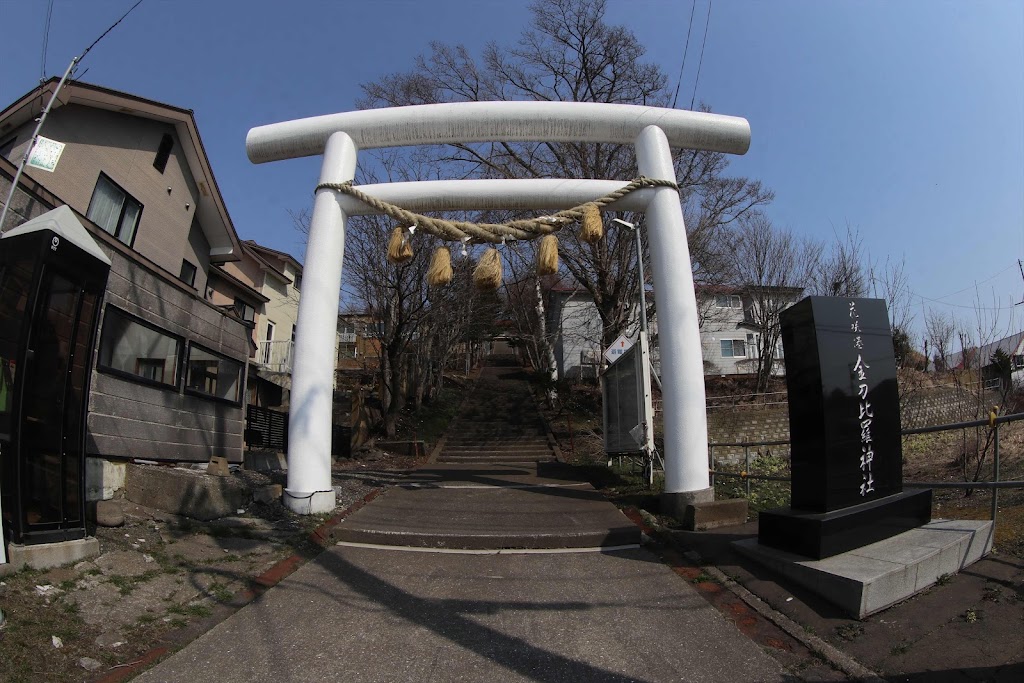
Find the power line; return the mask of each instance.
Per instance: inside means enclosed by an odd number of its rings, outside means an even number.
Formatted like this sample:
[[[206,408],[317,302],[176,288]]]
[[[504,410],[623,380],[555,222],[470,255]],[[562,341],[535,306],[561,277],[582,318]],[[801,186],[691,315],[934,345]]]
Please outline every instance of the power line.
[[[981,311],[999,311],[1010,310],[1014,308],[1016,304],[1002,307],[990,307],[970,305],[960,304],[956,304],[938,300],[923,296],[914,292],[910,292],[911,296],[916,297],[924,301],[928,301],[937,304],[957,308],[967,309]]]
[[[696,0],[692,0],[691,5],[691,12],[689,20],[688,30],[686,38],[682,63],[672,104],[672,108],[675,109],[684,73],[686,59],[691,32]]]
[[[49,0],[47,12],[44,27],[41,54],[41,69],[40,82],[45,81],[46,77],[46,57],[48,49],[48,37],[49,35],[53,10],[53,0]]]
[[[80,55],[73,58],[61,78],[56,85],[48,102],[38,118],[37,123],[10,185],[6,200],[0,210],[0,235],[4,232],[5,221],[11,202],[32,150],[35,146],[47,117],[57,97],[65,83],[71,78],[77,66],[91,50],[98,43],[139,5],[144,0],[138,0],[134,5],[102,34]],[[40,92],[42,93],[43,84],[39,83]]]
[[[984,280],[978,281],[962,289],[940,297],[936,297],[936,300],[945,299],[967,291],[976,288],[977,285],[984,284],[996,278],[1012,269],[1013,263],[1011,265]]]
[[[131,12],[143,2],[143,0],[138,0],[134,5],[91,44],[86,49],[78,59],[80,62],[89,52],[97,44],[131,13]]]
[[[698,67],[696,75],[694,87],[690,105],[690,110],[693,110],[703,59],[710,19],[712,4],[713,0],[708,0],[708,9],[705,28]]]

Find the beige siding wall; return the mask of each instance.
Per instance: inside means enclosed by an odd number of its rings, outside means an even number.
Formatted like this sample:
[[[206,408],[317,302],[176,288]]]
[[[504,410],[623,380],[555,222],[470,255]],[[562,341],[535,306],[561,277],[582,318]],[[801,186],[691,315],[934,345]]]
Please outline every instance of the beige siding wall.
[[[87,450],[89,454],[103,457],[205,462],[213,455],[225,455],[234,463],[242,458],[243,407],[187,394],[180,390],[158,388],[128,380],[97,370],[94,356],[89,403]],[[224,314],[186,289],[181,284],[134,260],[103,241],[103,236],[97,235],[95,240],[113,262],[103,305],[112,304],[169,332],[219,352],[242,363],[244,382],[246,358],[249,352],[249,329],[239,321]],[[5,224],[14,226],[48,211],[56,204],[52,197],[46,200],[18,189]],[[7,196],[11,176],[0,171],[0,201]]]
[[[179,273],[182,261],[191,251],[188,238],[197,202],[198,190],[181,152],[181,145],[173,125],[120,113],[71,104],[54,110],[47,119],[41,135],[63,142],[67,146],[54,173],[29,167],[25,171],[82,214],[86,214],[100,171],[142,204],[143,208],[133,248],[162,267],[175,274]],[[163,174],[152,166],[163,134],[172,134],[175,143]],[[27,143],[27,134],[11,156],[19,159]]]
[[[193,264],[197,269],[194,286],[198,296],[205,298],[208,279],[207,274],[210,266],[209,261],[210,246],[198,222],[194,220],[191,226],[186,247],[186,252],[183,258]]]
[[[299,292],[290,284],[284,282],[269,273],[266,277],[262,293],[270,299],[264,306],[265,312],[264,318],[260,321],[258,331],[258,340],[266,340],[267,322],[273,322],[275,326],[274,338],[278,341],[286,341],[290,339],[292,328],[297,319]],[[289,269],[285,272],[294,282],[295,273]]]

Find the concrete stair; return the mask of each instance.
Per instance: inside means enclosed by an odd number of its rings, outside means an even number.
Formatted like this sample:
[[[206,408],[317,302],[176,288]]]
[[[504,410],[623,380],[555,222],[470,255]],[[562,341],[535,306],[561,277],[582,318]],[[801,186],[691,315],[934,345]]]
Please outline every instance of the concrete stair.
[[[481,371],[481,375],[448,430],[446,440],[441,451],[433,462],[440,464],[469,464],[492,465],[553,462],[556,457],[547,436],[547,431],[522,370],[511,358],[492,358]]]

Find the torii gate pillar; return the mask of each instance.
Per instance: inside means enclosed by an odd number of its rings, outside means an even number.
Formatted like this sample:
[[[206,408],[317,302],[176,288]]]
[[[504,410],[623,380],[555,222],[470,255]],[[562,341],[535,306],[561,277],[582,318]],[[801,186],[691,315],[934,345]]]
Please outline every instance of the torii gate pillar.
[[[661,502],[662,512],[681,518],[687,505],[713,500],[713,490],[709,485],[705,388],[698,313],[685,225],[678,192],[670,188],[655,188],[653,197],[647,205],[646,218],[653,280],[656,284],[658,326],[664,413],[665,487]],[[670,146],[664,132],[653,124],[643,129],[636,139],[635,146],[639,174],[650,178],[676,181]]]

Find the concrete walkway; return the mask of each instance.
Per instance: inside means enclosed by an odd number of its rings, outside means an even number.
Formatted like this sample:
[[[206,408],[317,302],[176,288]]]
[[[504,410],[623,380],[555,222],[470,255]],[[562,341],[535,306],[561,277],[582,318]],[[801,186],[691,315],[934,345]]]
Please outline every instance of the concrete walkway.
[[[705,601],[689,584],[639,545],[639,530],[587,484],[567,478],[566,470],[534,461],[527,465],[516,452],[478,464],[430,464],[349,517],[337,528],[341,541],[224,622],[137,680],[164,683],[342,680],[351,681],[785,681],[793,678]],[[535,418],[520,400],[514,420],[494,416],[493,430],[506,434]],[[491,397],[474,393],[466,402],[476,409],[495,405],[500,392],[491,384]]]

